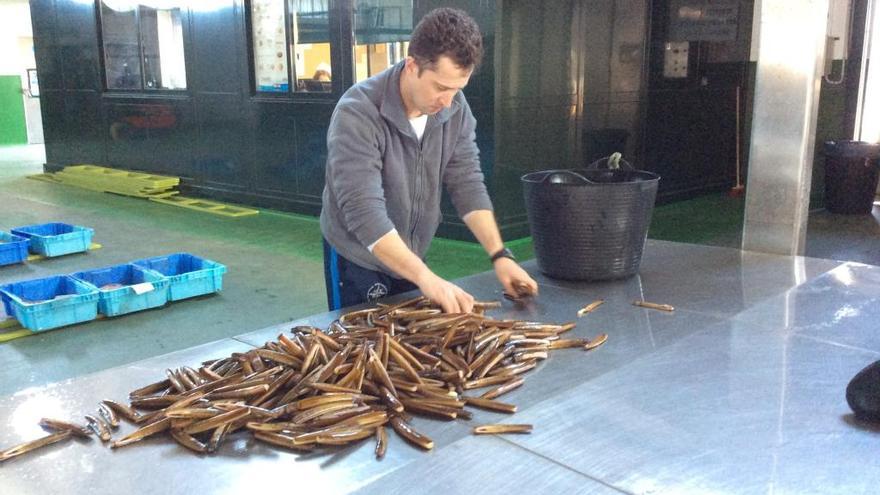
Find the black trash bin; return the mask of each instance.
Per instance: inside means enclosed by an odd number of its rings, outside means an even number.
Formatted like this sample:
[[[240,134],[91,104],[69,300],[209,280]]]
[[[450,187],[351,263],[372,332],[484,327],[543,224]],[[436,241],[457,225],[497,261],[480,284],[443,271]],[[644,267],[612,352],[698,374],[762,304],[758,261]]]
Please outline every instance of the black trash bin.
[[[659,178],[655,173],[633,169],[626,161],[621,161],[622,169],[600,169],[598,164],[608,162],[603,158],[585,169],[563,170],[548,170],[530,173],[523,176],[525,199],[536,259],[540,270],[551,277],[572,280],[605,280],[629,277],[638,271],[656,196]]]
[[[850,214],[862,214],[871,213],[880,175],[880,144],[855,141],[829,141],[824,144],[825,164],[825,205],[827,210],[833,213]]]

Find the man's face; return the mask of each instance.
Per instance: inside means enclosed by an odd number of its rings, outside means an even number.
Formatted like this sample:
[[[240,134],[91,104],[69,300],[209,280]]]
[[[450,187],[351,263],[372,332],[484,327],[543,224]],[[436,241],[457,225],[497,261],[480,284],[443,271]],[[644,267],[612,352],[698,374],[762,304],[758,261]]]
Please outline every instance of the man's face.
[[[419,76],[419,66],[412,57],[407,57],[404,70],[409,72],[408,83],[412,106],[422,114],[432,115],[450,106],[456,93],[466,86],[473,70],[457,67],[447,56],[440,56],[434,68],[424,68]]]

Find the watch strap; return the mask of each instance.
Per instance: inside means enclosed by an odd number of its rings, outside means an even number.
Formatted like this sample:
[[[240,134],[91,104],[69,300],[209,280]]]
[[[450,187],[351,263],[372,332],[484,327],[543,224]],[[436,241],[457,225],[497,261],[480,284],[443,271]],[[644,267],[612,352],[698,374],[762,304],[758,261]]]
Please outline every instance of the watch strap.
[[[505,247],[495,253],[490,257],[490,261],[493,263],[501,258],[508,258],[512,260],[516,259],[512,252],[506,247]]]

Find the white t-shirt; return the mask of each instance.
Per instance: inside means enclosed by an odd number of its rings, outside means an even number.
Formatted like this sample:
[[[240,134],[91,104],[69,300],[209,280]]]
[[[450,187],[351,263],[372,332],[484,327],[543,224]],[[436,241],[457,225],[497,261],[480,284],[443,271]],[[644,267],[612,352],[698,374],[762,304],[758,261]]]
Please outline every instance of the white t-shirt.
[[[409,120],[409,121],[419,141],[421,141],[423,135],[425,130],[427,121],[428,115],[422,115],[420,116]]]

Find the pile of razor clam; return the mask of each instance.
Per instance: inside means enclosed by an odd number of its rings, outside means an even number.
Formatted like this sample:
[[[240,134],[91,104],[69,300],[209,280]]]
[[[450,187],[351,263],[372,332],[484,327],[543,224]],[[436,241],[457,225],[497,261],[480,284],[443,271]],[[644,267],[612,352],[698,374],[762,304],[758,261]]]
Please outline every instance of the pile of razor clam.
[[[123,447],[163,432],[188,449],[201,453],[215,452],[229,434],[248,429],[257,440],[297,451],[309,451],[324,445],[344,445],[374,436],[376,457],[384,456],[387,444],[387,425],[408,442],[424,449],[433,449],[433,440],[412,428],[411,414],[450,420],[471,418],[468,406],[504,413],[516,413],[516,406],[496,399],[524,383],[523,374],[533,368],[553,350],[567,348],[593,349],[606,341],[604,333],[592,340],[561,337],[576,324],[551,324],[512,320],[497,320],[483,314],[486,309],[498,307],[499,303],[476,303],[473,313],[445,314],[422,296],[400,303],[351,312],[334,321],[326,332],[314,327],[301,326],[262,347],[204,363],[198,370],[186,367],[166,371],[167,378],[131,392],[129,406],[108,399],[101,402],[97,415],[85,416],[87,426],[46,418],[39,423],[53,434],[0,452],[0,462],[73,436],[89,438],[92,432],[113,448]],[[528,433],[532,425],[494,424],[474,426],[473,434]],[[111,438],[122,417],[140,428],[116,440]],[[478,396],[474,390],[489,388]]]

